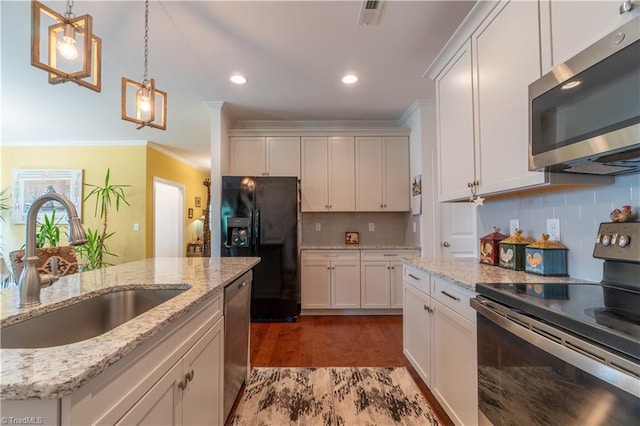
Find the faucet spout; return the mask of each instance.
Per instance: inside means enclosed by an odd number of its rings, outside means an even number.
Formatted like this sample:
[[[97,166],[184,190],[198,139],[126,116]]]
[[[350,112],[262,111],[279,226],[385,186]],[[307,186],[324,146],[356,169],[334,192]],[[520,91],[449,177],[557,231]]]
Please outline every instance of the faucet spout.
[[[27,214],[25,252],[24,261],[25,265],[18,282],[19,292],[18,308],[30,307],[40,304],[40,291],[42,283],[36,265],[39,258],[36,255],[36,221],[38,212],[45,203],[51,201],[56,201],[63,205],[67,213],[69,221],[69,244],[75,246],[85,244],[87,241],[86,233],[77,214],[75,207],[69,199],[58,193],[47,193],[34,200]]]

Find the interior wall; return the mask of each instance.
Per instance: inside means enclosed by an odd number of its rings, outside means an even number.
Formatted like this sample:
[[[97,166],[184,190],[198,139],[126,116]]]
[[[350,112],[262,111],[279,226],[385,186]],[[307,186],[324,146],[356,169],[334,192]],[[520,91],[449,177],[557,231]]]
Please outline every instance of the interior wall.
[[[148,146],[146,152],[146,184],[148,189],[146,201],[146,220],[147,226],[143,230],[146,241],[145,257],[152,257],[154,244],[153,209],[153,178],[157,177],[185,185],[185,198],[184,227],[182,254],[186,256],[186,247],[187,243],[196,241],[197,238],[202,236],[202,219],[207,200],[207,189],[203,182],[210,175],[174,157],[160,151],[152,146]],[[188,208],[193,208],[193,218],[188,217]],[[196,197],[200,198],[200,206],[196,207]]]
[[[83,182],[103,186],[107,169],[110,168],[110,184],[131,185],[123,190],[130,205],[121,205],[119,211],[112,210],[109,217],[108,230],[116,233],[109,241],[109,248],[119,256],[110,258],[108,262],[117,264],[145,258],[145,233],[134,231],[134,224],[138,222],[143,227],[145,222],[147,189],[145,179],[145,141],[128,145],[90,146],[1,146],[1,180],[2,188],[11,187],[13,169],[83,169]],[[25,242],[25,225],[12,223],[11,217],[5,222],[0,221],[1,236],[0,245],[5,256],[11,251],[21,248]],[[82,220],[85,228],[97,229],[101,228],[100,213],[95,214],[95,200],[91,199],[83,203]],[[83,187],[83,198],[89,193],[90,189]]]
[[[519,219],[520,227],[525,235],[539,240],[543,232],[546,232],[546,218],[560,218],[560,240],[568,249],[568,272],[572,277],[596,281],[600,281],[602,277],[602,267],[603,261],[592,257],[597,230],[600,223],[610,221],[609,215],[611,211],[624,205],[632,205],[636,213],[640,207],[640,175],[636,175],[617,176],[614,185],[540,194],[493,201],[489,199],[485,200],[483,206],[477,209],[479,226],[478,233],[480,237],[489,234],[494,226],[500,227],[503,232],[508,234],[510,219]]]

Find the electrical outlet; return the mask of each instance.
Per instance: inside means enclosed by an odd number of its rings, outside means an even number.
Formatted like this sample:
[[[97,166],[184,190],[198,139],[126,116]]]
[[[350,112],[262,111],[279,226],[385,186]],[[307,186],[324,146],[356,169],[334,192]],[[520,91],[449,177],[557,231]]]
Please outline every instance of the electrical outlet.
[[[315,225],[315,231],[319,231],[317,232],[321,231],[321,223],[317,222]]]
[[[509,222],[510,227],[509,230],[509,235],[514,235],[515,231],[515,229],[519,229],[519,220],[517,219],[511,219]]]
[[[412,225],[413,227],[413,231],[414,233],[417,232],[417,225],[415,221],[414,221]]]
[[[140,230],[140,225],[137,223],[136,222],[133,226],[133,230],[136,232]]]
[[[546,232],[549,236],[549,240],[552,241],[560,241],[560,223],[558,218],[554,218],[552,219],[548,219],[546,220],[547,232]]]
[[[370,232],[374,232],[375,230],[375,226],[373,222],[369,222],[371,223],[368,223],[368,231]]]

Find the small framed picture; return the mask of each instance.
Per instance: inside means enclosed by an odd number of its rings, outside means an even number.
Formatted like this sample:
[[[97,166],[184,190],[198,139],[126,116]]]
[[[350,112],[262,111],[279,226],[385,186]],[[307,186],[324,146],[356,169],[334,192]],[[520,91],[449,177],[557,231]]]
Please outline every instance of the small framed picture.
[[[191,219],[193,218],[193,208],[188,208],[188,218]]]
[[[346,232],[345,235],[345,243],[348,245],[354,245],[359,244],[359,236],[358,232]]]
[[[195,207],[201,207],[201,197],[195,197]]]

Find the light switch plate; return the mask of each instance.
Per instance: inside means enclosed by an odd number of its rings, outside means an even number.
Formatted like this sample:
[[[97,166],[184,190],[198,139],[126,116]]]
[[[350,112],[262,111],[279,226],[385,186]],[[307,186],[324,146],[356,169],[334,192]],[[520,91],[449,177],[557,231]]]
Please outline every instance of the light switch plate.
[[[375,226],[373,222],[370,222],[368,225],[368,231],[371,232],[375,231]]]
[[[549,240],[552,241],[560,241],[560,226],[559,219],[557,218],[551,218],[546,220],[547,232],[548,235],[549,233]]]
[[[315,231],[321,231],[321,223],[317,222],[316,224],[315,222]]]
[[[417,233],[417,225],[415,221],[414,221],[412,225],[413,229],[414,234],[416,231]]]

